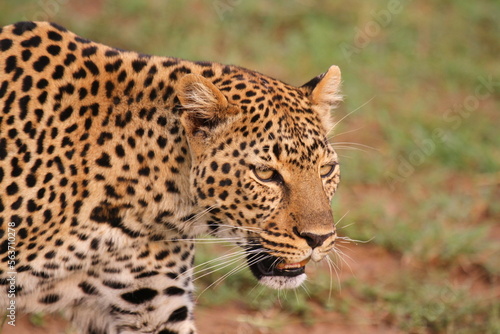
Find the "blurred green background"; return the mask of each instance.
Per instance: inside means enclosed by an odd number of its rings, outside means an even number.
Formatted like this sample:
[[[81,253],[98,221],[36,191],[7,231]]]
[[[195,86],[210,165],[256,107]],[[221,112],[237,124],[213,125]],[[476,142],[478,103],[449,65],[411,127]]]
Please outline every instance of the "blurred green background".
[[[116,47],[158,55],[235,64],[259,71],[298,86],[335,64],[342,69],[345,101],[333,114],[339,122],[332,134],[332,140],[341,157],[342,183],[332,205],[341,235],[361,242],[339,242],[339,250],[345,255],[332,257],[341,269],[330,270],[327,265],[309,266],[310,278],[304,289],[279,293],[257,286],[247,270],[230,275],[220,284],[204,289],[235,267],[224,268],[197,280],[200,314],[209,314],[210,324],[202,315],[199,325],[201,333],[291,333],[419,333],[500,333],[500,319],[500,1],[435,0],[411,1],[361,1],[282,0],[272,1],[229,0],[163,1],[159,0],[0,0],[0,25],[6,25],[21,20],[45,20],[57,22],[82,36]],[[215,258],[230,248],[222,246],[199,245],[198,264]],[[38,315],[31,320],[43,328],[45,317]],[[220,327],[214,327],[218,316]]]

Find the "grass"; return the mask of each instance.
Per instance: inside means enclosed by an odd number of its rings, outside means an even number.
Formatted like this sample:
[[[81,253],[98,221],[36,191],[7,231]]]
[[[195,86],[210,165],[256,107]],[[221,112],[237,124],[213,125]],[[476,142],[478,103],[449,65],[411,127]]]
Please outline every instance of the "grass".
[[[360,288],[368,300],[373,304],[377,314],[387,323],[398,323],[404,332],[419,333],[497,333],[500,323],[499,311],[500,303],[495,299],[485,300],[472,295],[466,286],[457,287],[448,283],[440,284],[427,280],[423,283],[416,281],[414,277],[405,276],[391,286],[381,287],[364,286]],[[438,275],[434,279],[438,281],[443,279],[442,275]]]
[[[8,1],[2,4],[0,19],[2,25],[25,19],[48,19],[64,25],[84,36],[114,46],[154,54],[238,64],[299,85],[336,63],[343,71],[345,102],[334,114],[337,119],[346,118],[336,126],[333,141],[337,143],[342,165],[343,181],[333,204],[336,217],[346,216],[339,224],[340,234],[359,240],[371,240],[369,244],[385,250],[401,264],[398,275],[377,280],[365,279],[360,268],[349,278],[341,277],[342,292],[334,275],[332,288],[327,267],[316,267],[306,291],[279,293],[257,286],[247,270],[229,276],[222,284],[210,288],[198,297],[201,305],[243,304],[250,310],[280,310],[285,322],[293,316],[314,326],[315,308],[340,314],[348,321],[356,322],[352,314],[361,308],[372,315],[374,325],[392,327],[412,333],[494,333],[500,330],[500,307],[498,302],[500,213],[500,139],[497,128],[500,105],[500,68],[498,64],[500,23],[500,2],[443,1],[435,0],[424,2],[398,1],[399,9],[391,12],[388,1],[353,1],[349,3],[308,0],[261,2],[249,1],[150,1],[128,0],[87,1],[84,5],[64,0],[29,0],[21,2]],[[198,280],[200,291],[231,269],[227,268]],[[215,258],[222,250],[203,247],[198,254],[199,263]],[[277,322],[259,321],[261,327],[277,330],[284,324],[281,316]],[[472,276],[476,280],[477,296],[469,292]],[[355,254],[362,254],[367,246],[357,245]],[[452,279],[459,272],[461,280]]]

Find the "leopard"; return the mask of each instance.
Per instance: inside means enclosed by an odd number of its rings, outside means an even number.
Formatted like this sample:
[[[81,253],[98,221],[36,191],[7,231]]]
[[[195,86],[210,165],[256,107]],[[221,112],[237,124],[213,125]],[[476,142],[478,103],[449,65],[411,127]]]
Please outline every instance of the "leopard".
[[[0,306],[10,322],[13,313],[52,312],[63,311],[76,329],[87,334],[124,333],[195,334],[195,290],[193,275],[196,239],[206,235],[230,241],[244,253],[243,263],[261,284],[274,289],[295,289],[307,279],[306,264],[323,261],[335,249],[337,236],[331,202],[340,181],[339,159],[327,135],[335,124],[331,112],[342,101],[340,69],[335,65],[301,86],[295,87],[260,73],[239,66],[143,54],[112,47],[83,38],[55,23],[27,21],[0,27],[0,256]]]

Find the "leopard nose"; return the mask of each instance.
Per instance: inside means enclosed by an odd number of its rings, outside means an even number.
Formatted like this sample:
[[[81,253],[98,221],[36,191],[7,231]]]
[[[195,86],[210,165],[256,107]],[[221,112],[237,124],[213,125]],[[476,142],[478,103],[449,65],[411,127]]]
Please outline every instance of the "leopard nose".
[[[312,233],[305,232],[301,232],[299,236],[306,240],[307,244],[313,249],[318,247],[322,245],[326,239],[333,235],[335,233],[333,232],[329,233],[320,235]]]

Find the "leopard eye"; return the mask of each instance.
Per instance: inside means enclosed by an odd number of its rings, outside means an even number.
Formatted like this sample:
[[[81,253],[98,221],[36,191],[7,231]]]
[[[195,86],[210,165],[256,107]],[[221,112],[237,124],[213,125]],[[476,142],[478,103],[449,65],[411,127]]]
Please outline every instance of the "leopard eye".
[[[320,167],[320,176],[323,178],[325,178],[331,175],[334,171],[337,164],[331,163],[333,164],[327,164]]]
[[[281,182],[282,180],[281,176],[278,172],[273,169],[269,168],[259,168],[257,167],[253,169],[253,171],[255,175],[260,181],[265,182],[270,182],[274,181],[277,182]]]

